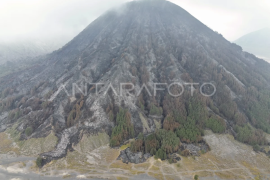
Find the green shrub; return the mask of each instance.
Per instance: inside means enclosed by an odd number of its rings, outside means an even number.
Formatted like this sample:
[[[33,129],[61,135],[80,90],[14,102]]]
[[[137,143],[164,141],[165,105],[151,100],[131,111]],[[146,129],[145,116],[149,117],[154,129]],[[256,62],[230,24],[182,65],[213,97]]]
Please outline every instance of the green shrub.
[[[27,127],[25,131],[25,133],[28,137],[29,136],[31,135],[33,131],[32,127]]]
[[[153,104],[151,104],[150,107],[150,115],[156,115],[161,116],[163,113],[163,109],[160,107],[158,107]]]
[[[188,116],[186,122],[184,122],[184,124],[179,127],[176,131],[177,136],[181,139],[182,142],[190,143],[199,142],[202,138],[201,139],[202,131],[196,124],[196,121],[193,119],[189,117]]]
[[[22,114],[20,110],[18,110],[15,114],[15,119],[18,119],[21,115]]]
[[[43,159],[40,157],[39,156],[36,160],[36,164],[40,169],[42,167],[42,163]]]
[[[155,159],[159,159],[163,160],[167,159],[167,156],[165,151],[161,149],[160,149],[156,152]]]
[[[205,150],[201,150],[201,154],[205,154],[206,153]]]
[[[128,110],[122,109],[120,108],[116,118],[116,126],[113,128],[111,137],[110,142],[110,146],[113,147],[118,146],[126,140],[134,137],[134,127],[131,121],[131,115]]]
[[[258,152],[260,150],[260,146],[257,144],[253,146],[253,150],[256,152]]]
[[[223,133],[225,131],[226,127],[226,126],[225,122],[221,119],[210,117],[212,118],[209,118],[206,122],[206,124],[205,124],[207,128],[211,129],[214,133]]]
[[[237,134],[236,139],[241,142],[249,144],[253,146],[258,145],[263,145],[267,144],[267,142],[265,136],[265,135],[262,130],[254,129],[248,125],[242,126],[244,127],[238,126],[236,125],[234,128]]]
[[[142,111],[143,110],[144,112],[144,108],[145,109],[143,104],[140,102],[139,101],[139,105]]]

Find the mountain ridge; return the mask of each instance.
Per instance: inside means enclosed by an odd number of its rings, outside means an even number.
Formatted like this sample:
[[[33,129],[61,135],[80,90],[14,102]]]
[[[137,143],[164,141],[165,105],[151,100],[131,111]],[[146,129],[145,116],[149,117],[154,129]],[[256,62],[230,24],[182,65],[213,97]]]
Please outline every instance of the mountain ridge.
[[[237,44],[238,44],[243,47],[244,50],[255,54],[259,57],[264,59],[268,61],[269,63],[270,58],[270,54],[268,50],[268,48],[270,45],[270,28],[266,27],[266,28],[256,31],[250,33],[241,37],[234,42]]]

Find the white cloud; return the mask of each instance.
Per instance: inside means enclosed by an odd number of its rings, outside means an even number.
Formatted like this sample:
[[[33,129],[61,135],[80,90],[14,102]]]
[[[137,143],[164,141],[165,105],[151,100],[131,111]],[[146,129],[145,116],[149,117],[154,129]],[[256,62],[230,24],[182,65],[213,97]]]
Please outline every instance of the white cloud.
[[[270,18],[269,14],[270,10],[270,0],[256,0],[258,1],[250,0],[232,0],[228,1],[212,0],[169,0],[175,3],[182,7],[202,22],[214,30],[219,32],[224,35],[225,38],[232,41],[250,32],[265,28],[266,27],[270,27]]]
[[[104,12],[109,9],[121,3],[125,2],[125,0],[78,0],[22,0],[0,0],[0,41],[7,40],[17,40],[18,38],[41,37],[45,38],[55,36],[74,36],[84,29],[87,25]]]
[[[92,21],[108,9],[127,1],[128,0],[42,0],[0,0],[0,42],[4,40],[15,40],[23,38],[33,38],[37,37],[42,38],[50,38],[56,36],[62,36],[73,37],[85,28]],[[269,15],[270,9],[270,0],[239,0],[235,1],[199,0],[170,0],[185,9],[205,24],[214,30],[221,33],[230,40],[234,40],[239,37],[249,32],[269,26],[270,26],[270,19]]]

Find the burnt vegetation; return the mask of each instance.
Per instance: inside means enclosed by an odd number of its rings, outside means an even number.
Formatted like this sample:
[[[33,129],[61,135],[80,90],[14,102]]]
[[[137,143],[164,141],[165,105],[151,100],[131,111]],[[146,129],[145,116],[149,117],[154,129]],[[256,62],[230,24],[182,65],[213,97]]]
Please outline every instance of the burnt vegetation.
[[[68,128],[75,127],[81,128],[85,131],[107,129],[111,137],[109,146],[114,147],[122,145],[127,139],[136,138],[131,147],[132,151],[150,153],[161,159],[169,159],[171,153],[179,152],[181,144],[202,143],[205,129],[210,129],[215,133],[231,133],[239,141],[256,147],[268,144],[264,133],[270,133],[270,65],[262,60],[247,52],[243,52],[241,47],[231,43],[195,19],[182,9],[167,1],[135,1],[128,3],[127,12],[122,15],[111,12],[100,17],[69,43],[59,50],[43,58],[35,65],[29,69],[8,75],[0,79],[0,101],[1,125],[11,126],[15,123],[20,124],[22,128],[17,130],[21,132],[22,139],[37,137],[40,131],[46,131],[45,135],[52,130],[59,133]],[[158,91],[155,97],[149,96],[145,88],[138,97],[115,97],[110,91],[104,99],[99,96],[87,97],[77,93],[75,97],[65,96],[63,90],[55,99],[50,100],[59,87],[61,83],[83,82],[85,79],[97,83],[111,82],[115,84],[121,82],[126,83],[131,82],[136,86],[144,85],[152,91],[151,83],[165,83],[170,84],[174,82],[198,83],[211,82],[216,86],[216,93],[211,97],[202,96],[199,86],[195,86],[194,94],[190,94],[191,87],[185,87],[184,93],[178,97],[173,97],[164,91]],[[139,114],[150,119],[160,119],[161,129],[151,126],[151,132],[146,136],[142,134],[144,129]],[[173,85],[170,90],[174,94],[181,94],[181,88]],[[206,87],[202,89],[205,94],[211,94],[213,89]],[[86,88],[93,94],[96,90],[94,86],[90,85]],[[183,149],[182,154],[186,156],[191,153]],[[67,91],[71,90],[71,85],[67,85]]]

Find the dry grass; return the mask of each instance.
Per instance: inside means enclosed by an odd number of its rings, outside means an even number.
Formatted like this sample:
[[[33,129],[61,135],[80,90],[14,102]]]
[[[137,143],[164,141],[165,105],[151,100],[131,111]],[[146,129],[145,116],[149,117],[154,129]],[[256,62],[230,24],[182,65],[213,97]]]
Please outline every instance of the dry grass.
[[[143,125],[143,130],[145,131],[146,128],[148,133],[149,132],[151,131],[149,126],[148,123],[147,119],[145,119],[145,118],[140,112],[139,114],[140,118]]]
[[[165,174],[174,174],[177,172],[170,166],[162,166],[162,169]]]
[[[134,167],[136,170],[144,171],[148,170],[151,164],[149,163],[144,163],[140,164],[135,164]]]
[[[148,175],[153,177],[159,180],[164,180],[164,177],[162,173],[155,173],[149,172]]]
[[[45,138],[39,138],[37,139],[33,138],[25,141],[18,142],[17,144],[19,145],[21,153],[24,155],[29,156],[36,156],[39,154],[53,150],[57,144],[57,140],[58,140],[56,136],[52,133]]]
[[[8,129],[3,133],[0,133],[1,139],[3,143],[0,144],[0,151],[1,151],[1,147],[3,148],[2,150],[6,152],[1,152],[3,153],[11,152],[12,151],[16,153],[18,155],[32,156],[36,156],[41,153],[50,151],[54,149],[56,145],[58,140],[56,136],[51,132],[47,137],[43,138],[34,138],[27,140],[23,141],[19,141],[20,136],[20,132],[16,131],[17,124],[16,126],[16,124],[12,127]]]
[[[120,180],[128,180],[130,178],[122,177],[118,177],[115,179]]]
[[[192,179],[195,174],[205,178],[212,177],[223,179],[255,179],[266,179],[270,172],[270,159],[265,155],[261,153],[255,153],[250,146],[235,141],[233,137],[229,135],[219,135],[207,131],[205,138],[212,150],[196,158],[188,157],[181,157],[182,160],[176,164],[170,164],[166,161],[155,160],[152,156],[147,162],[140,164],[128,164],[122,163],[122,161],[116,160],[120,153],[120,150],[129,147],[129,145],[122,146],[120,149],[112,149],[107,145],[103,145],[107,140],[107,136],[104,134],[100,134],[94,137],[84,137],[84,139],[79,145],[75,147],[75,151],[69,152],[66,157],[56,161],[53,161],[45,166],[42,170],[44,174],[49,173],[52,169],[59,170],[71,170],[94,177],[117,179],[126,179],[135,175],[148,173],[146,174],[160,180],[167,179]],[[2,141],[0,144],[0,152],[7,152],[11,150],[15,151],[15,147],[12,139],[17,137],[18,133],[11,128],[9,131],[11,139],[9,139],[7,134],[3,133],[0,133],[0,137]],[[54,141],[54,137],[52,135],[44,139],[32,140],[25,142],[17,142],[18,146],[20,150],[27,148],[26,147],[34,149],[33,146],[37,145],[39,148],[33,152],[40,151],[44,145]],[[94,165],[87,161],[89,156],[93,157]],[[107,177],[108,173],[112,174],[112,177]],[[42,141],[44,141],[42,146]]]
[[[167,175],[165,176],[166,180],[181,180],[181,178],[179,176]]]
[[[245,179],[245,177],[243,176],[233,174],[235,173],[221,172],[216,172],[215,175],[222,179],[226,179],[230,180],[233,179],[237,179],[242,180],[240,179]]]
[[[125,145],[122,145],[120,148],[121,151],[126,149],[130,147],[130,143],[129,143]]]
[[[159,121],[154,119],[154,124],[155,122],[156,129],[160,129],[161,127],[161,123],[159,119]]]
[[[111,164],[110,168],[116,169],[131,170],[132,170],[132,166],[131,163],[127,164],[126,164],[121,161],[117,161],[115,162],[112,164]]]
[[[152,166],[149,170],[150,171],[158,171],[159,173],[160,169],[160,168],[156,166]]]
[[[0,146],[0,153],[2,154],[6,154],[12,152],[16,153],[18,155],[20,154],[19,150],[13,142],[8,136],[7,134],[3,132],[4,133],[0,133],[0,137],[1,141]]]
[[[85,135],[81,138],[83,139],[73,148],[80,152],[85,153],[87,153],[100,147],[105,145],[109,143],[109,136],[105,133],[98,133],[97,135],[93,135],[89,136]]]

